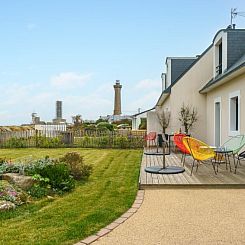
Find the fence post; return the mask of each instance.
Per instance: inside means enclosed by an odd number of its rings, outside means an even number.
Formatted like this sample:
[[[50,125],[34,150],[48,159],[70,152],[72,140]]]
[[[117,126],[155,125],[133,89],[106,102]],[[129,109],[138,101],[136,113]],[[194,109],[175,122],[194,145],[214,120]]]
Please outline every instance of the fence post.
[[[36,128],[35,133],[35,146],[38,147],[38,130]]]

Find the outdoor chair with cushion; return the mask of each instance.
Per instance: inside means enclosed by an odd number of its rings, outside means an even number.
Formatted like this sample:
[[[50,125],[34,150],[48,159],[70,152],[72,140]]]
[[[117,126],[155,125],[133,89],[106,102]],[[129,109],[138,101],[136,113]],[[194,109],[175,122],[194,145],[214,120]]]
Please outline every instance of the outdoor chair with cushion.
[[[208,145],[201,141],[191,137],[184,137],[183,139],[183,143],[184,145],[190,153],[193,158],[192,168],[191,171],[191,176],[192,174],[195,162],[197,162],[196,168],[196,172],[198,170],[198,166],[201,162],[204,163],[204,161],[212,159],[216,158],[215,157],[215,153],[213,149],[208,146]],[[215,168],[214,161],[211,161],[215,174],[217,174]]]
[[[240,163],[240,159],[242,158],[242,154],[239,159],[239,153],[245,145],[245,135],[239,135],[237,136],[231,137],[230,139],[223,144],[220,148],[232,151],[232,155],[234,160],[235,172],[235,174],[238,166],[238,163]],[[237,161],[235,160],[237,157]]]
[[[181,160],[181,164],[183,161],[183,167],[185,163],[185,159],[186,155],[190,155],[190,151],[187,149],[183,143],[183,138],[186,137],[186,134],[178,133],[179,134],[174,134],[174,139],[173,139],[175,144],[180,151],[181,151],[182,155]]]

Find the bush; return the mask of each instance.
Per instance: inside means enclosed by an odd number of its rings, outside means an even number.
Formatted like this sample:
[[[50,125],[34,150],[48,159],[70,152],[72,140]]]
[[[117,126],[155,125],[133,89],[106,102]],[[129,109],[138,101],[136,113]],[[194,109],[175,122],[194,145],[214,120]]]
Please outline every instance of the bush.
[[[92,166],[84,163],[83,156],[76,152],[67,152],[64,157],[60,158],[60,162],[64,162],[68,166],[72,176],[77,180],[82,180],[88,179],[92,172]]]
[[[49,184],[53,190],[53,191],[58,192],[64,192],[69,191],[73,189],[75,185],[73,177],[70,175],[70,171],[67,165],[62,163],[55,163],[53,164],[47,165],[42,168],[37,170],[37,174],[44,178],[48,178],[49,180]]]
[[[106,128],[107,129],[111,131],[113,131],[114,128],[113,125],[107,122],[101,122],[97,124],[97,128],[100,129]]]
[[[11,138],[5,142],[4,146],[8,148],[23,148],[27,147],[27,139],[25,138],[19,138],[13,137]]]
[[[55,148],[64,146],[60,137],[51,137],[53,138],[49,137],[43,136],[38,136],[36,139],[36,146],[42,148]]]
[[[130,143],[127,137],[122,136],[118,136],[115,141],[115,146],[121,148],[130,148]]]
[[[23,173],[24,165],[20,163],[16,164],[17,163],[13,163],[3,162],[4,163],[0,163],[0,175],[6,173]]]
[[[46,157],[47,158],[41,159],[39,159],[31,162],[31,163],[24,165],[25,169],[24,167],[24,173],[27,175],[32,175],[39,174],[42,170],[44,168],[49,165],[53,165],[55,162],[55,161]]]
[[[71,172],[69,168],[66,164],[50,159],[47,157],[44,159],[40,159],[33,162],[25,167],[25,173],[28,175],[32,175],[34,179],[38,181],[38,185],[35,185],[32,190],[28,190],[36,196],[40,194],[37,193],[44,193],[43,187],[44,188],[50,188],[55,192],[64,192],[69,191],[74,188],[75,185],[73,176],[71,176]],[[41,194],[39,195],[43,195],[45,194]]]
[[[32,197],[39,198],[43,197],[47,195],[48,195],[48,189],[39,185],[40,184],[34,184],[30,189],[29,187],[28,194],[31,195]]]

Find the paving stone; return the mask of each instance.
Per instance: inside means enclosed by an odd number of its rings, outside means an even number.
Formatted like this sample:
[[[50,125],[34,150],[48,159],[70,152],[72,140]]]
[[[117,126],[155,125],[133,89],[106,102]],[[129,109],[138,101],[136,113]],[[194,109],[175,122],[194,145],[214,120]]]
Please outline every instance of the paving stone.
[[[84,243],[85,244],[89,244],[95,241],[100,237],[96,235],[92,235],[88,237],[81,241],[82,245]]]
[[[145,195],[144,194],[144,190],[139,190],[137,194]]]
[[[82,242],[79,242],[75,244],[73,245],[86,245],[86,244]]]
[[[111,230],[104,228],[100,230],[96,235],[101,236],[103,236],[110,232]]]
[[[143,200],[135,200],[134,204],[142,204]]]
[[[137,195],[137,197],[144,197],[144,192],[138,192]]]
[[[105,227],[107,229],[112,230],[118,226],[119,226],[119,223],[116,223],[114,222]]]
[[[134,213],[139,209],[135,208],[130,208],[127,212],[132,213]]]
[[[137,201],[142,201],[143,203],[143,198],[139,197],[138,197],[134,200]]]
[[[133,203],[132,208],[140,208],[141,204],[134,204]]]
[[[125,213],[120,217],[124,218],[128,218],[132,216],[134,214],[131,212],[127,212]]]
[[[128,219],[125,217],[121,217],[117,219],[113,222],[120,224],[124,222],[124,221]]]

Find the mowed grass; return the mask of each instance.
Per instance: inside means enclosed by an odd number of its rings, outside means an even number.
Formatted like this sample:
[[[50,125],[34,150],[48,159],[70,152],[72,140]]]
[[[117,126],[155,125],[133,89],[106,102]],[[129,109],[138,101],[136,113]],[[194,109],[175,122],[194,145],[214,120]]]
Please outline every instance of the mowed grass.
[[[0,158],[20,159],[30,156],[37,158],[45,157],[47,155],[54,158],[63,156],[67,152],[76,151],[83,155],[85,162],[94,165],[93,173],[87,182],[77,185],[75,190],[61,197],[56,197],[53,201],[46,198],[31,204],[21,206],[14,211],[5,213],[0,213],[0,244],[72,244],[94,233],[110,223],[131,207],[136,195],[137,189],[139,170],[142,152],[139,150],[107,150],[85,149],[0,149]]]

